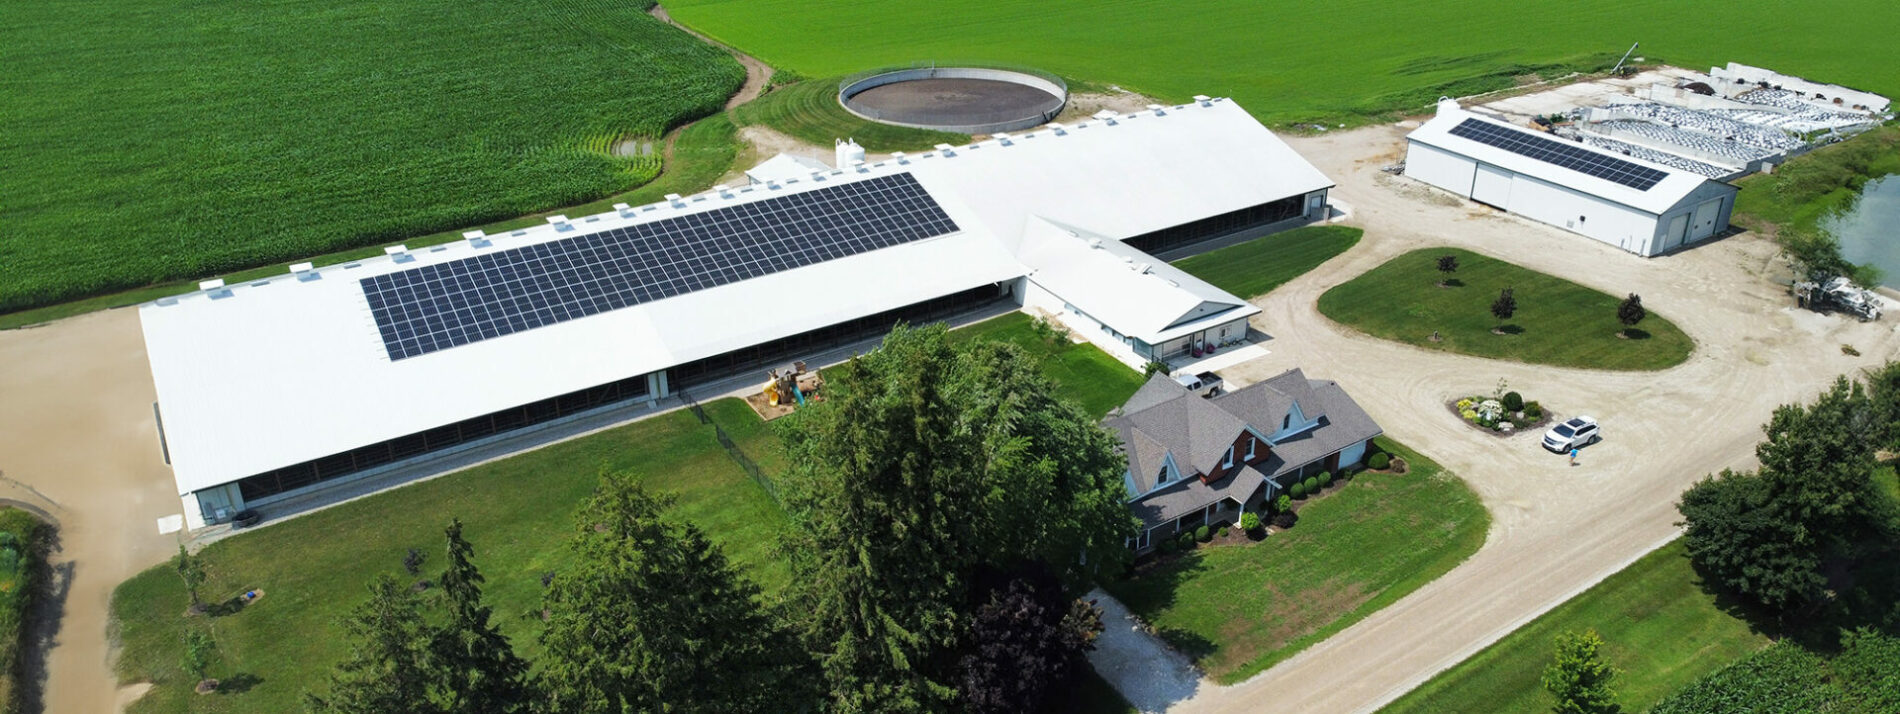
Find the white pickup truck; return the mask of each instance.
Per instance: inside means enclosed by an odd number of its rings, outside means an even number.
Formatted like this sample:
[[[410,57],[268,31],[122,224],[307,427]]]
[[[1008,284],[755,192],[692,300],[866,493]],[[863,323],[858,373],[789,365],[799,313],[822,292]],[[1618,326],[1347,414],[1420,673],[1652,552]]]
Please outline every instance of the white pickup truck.
[[[1222,378],[1214,372],[1203,372],[1198,374],[1174,376],[1175,381],[1188,390],[1205,398],[1219,394],[1222,386]]]

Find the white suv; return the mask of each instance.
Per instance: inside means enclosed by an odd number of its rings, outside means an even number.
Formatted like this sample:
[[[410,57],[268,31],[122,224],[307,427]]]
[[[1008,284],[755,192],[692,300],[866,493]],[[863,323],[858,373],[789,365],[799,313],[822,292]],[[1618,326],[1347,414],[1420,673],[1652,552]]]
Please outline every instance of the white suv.
[[[1542,443],[1543,447],[1554,452],[1562,453],[1572,449],[1595,443],[1600,440],[1600,428],[1597,421],[1591,416],[1578,416],[1556,425],[1545,433]]]

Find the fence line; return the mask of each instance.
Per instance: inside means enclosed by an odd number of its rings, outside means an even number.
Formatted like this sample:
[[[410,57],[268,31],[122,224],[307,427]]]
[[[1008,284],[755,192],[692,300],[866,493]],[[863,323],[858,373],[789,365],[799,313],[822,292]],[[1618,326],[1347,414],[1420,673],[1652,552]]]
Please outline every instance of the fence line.
[[[757,485],[783,509],[784,504],[781,498],[776,485],[748,455],[743,452],[718,423],[711,419],[698,402],[691,397],[685,390],[679,390],[676,395],[690,410],[701,424],[713,426],[716,440],[734,462],[738,464]]]

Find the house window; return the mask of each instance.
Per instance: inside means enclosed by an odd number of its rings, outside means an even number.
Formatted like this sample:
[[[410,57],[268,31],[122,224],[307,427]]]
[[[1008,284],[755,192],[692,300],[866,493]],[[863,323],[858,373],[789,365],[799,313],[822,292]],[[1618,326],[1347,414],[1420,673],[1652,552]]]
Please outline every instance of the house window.
[[[1162,484],[1166,483],[1169,481],[1167,468],[1164,464],[1160,470],[1157,477],[1156,484]]]
[[[1234,454],[1235,450],[1233,446],[1230,445],[1229,449],[1226,451],[1223,468],[1231,468],[1234,464]]]
[[[1291,414],[1289,413],[1283,417],[1282,431],[1290,428],[1291,418]]]
[[[1255,437],[1249,436],[1249,448],[1245,458],[1249,461],[1252,461],[1256,455],[1256,449],[1258,441]]]

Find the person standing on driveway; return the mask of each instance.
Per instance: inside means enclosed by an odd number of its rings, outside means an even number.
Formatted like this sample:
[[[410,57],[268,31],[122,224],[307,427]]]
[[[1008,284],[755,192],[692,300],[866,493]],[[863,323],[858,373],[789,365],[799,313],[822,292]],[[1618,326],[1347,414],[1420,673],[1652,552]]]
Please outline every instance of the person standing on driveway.
[[[1569,450],[1569,460],[1570,466],[1577,466],[1577,458],[1580,450],[1574,446]]]

